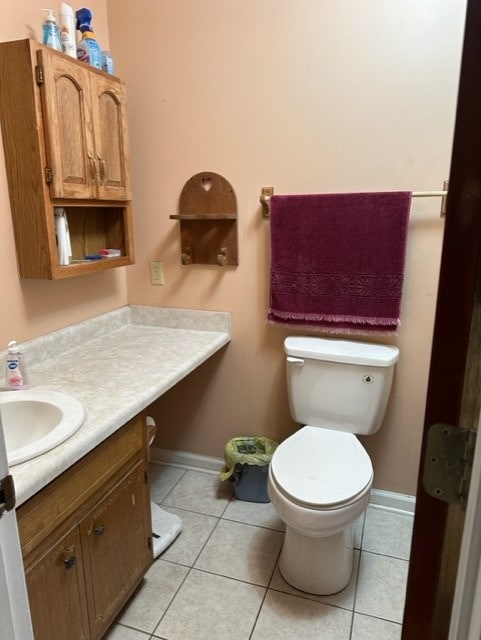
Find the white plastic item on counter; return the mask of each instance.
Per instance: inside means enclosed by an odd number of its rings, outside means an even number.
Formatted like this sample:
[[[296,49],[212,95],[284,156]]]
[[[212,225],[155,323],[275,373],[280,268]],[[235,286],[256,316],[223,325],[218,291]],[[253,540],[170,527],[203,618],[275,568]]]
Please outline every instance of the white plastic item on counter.
[[[28,380],[23,356],[18,347],[16,341],[11,341],[8,345],[8,351],[6,357],[6,371],[5,375],[6,379],[6,389],[13,390],[24,389],[28,388]]]
[[[43,25],[43,44],[57,50],[61,51],[62,49],[60,41],[60,37],[59,30],[53,11],[50,9],[41,9],[47,13],[47,17]]]
[[[75,28],[74,13],[71,6],[63,2],[60,4],[59,17],[59,26],[61,47],[63,52],[68,55],[75,58],[77,57],[77,53],[75,33]]]

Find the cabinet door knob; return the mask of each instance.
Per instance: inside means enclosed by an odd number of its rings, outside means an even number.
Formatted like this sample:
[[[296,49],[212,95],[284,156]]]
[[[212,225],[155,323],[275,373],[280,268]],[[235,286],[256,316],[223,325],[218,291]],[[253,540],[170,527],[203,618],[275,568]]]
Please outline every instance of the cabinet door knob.
[[[105,527],[101,525],[95,528],[94,531],[99,537],[103,535],[105,531]]]
[[[76,557],[74,556],[70,556],[70,557],[64,560],[64,565],[67,571],[71,569],[75,566],[76,562]]]

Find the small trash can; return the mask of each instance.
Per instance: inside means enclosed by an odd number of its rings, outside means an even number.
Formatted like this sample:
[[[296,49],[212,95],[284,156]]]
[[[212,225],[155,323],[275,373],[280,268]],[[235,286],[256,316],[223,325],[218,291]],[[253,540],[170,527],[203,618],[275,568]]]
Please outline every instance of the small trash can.
[[[264,503],[270,502],[267,491],[267,479],[268,467],[278,443],[266,437],[237,437],[228,441],[225,448],[225,464],[220,475],[221,480],[230,480],[233,485],[235,495],[237,499],[251,502]]]

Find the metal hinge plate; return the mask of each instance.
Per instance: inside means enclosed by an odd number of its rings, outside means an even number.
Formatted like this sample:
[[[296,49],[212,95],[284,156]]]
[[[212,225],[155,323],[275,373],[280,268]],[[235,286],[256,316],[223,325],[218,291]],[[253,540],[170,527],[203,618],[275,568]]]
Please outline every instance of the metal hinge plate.
[[[13,477],[10,475],[8,475],[1,480],[0,481],[0,518],[4,512],[12,510],[15,506],[16,501],[15,498],[15,489]]]
[[[51,168],[49,167],[45,167],[45,179],[47,184],[48,184],[52,183],[53,179],[53,173]]]
[[[428,431],[428,435],[423,480],[424,487],[429,494],[434,497],[451,504],[457,504],[464,508],[466,507],[476,440],[476,431],[460,428],[445,424],[439,423],[431,426]]]
[[[38,65],[35,67],[35,71],[36,81],[37,85],[43,85],[44,83],[44,71],[42,66]]]

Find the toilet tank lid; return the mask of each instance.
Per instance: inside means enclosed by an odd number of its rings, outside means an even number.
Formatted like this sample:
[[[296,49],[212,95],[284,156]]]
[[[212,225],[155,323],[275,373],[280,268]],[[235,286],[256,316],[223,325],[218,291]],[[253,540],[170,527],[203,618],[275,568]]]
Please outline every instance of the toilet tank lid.
[[[395,346],[337,339],[332,339],[316,337],[290,336],[285,339],[284,346],[285,353],[289,356],[315,359],[334,362],[386,367],[394,365],[399,357],[399,349]]]

